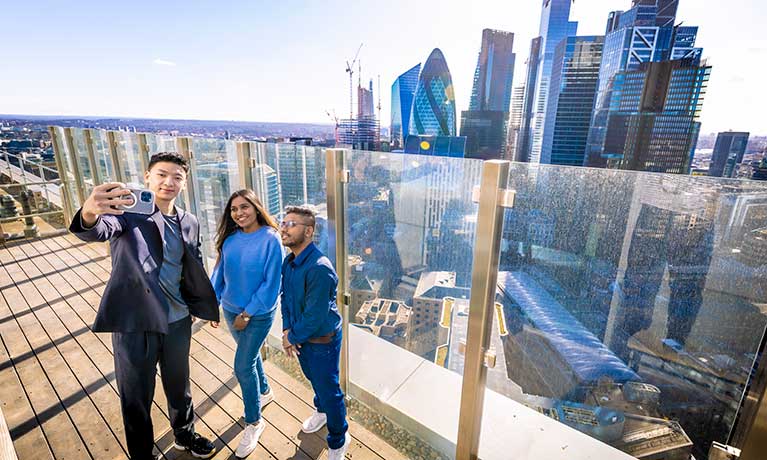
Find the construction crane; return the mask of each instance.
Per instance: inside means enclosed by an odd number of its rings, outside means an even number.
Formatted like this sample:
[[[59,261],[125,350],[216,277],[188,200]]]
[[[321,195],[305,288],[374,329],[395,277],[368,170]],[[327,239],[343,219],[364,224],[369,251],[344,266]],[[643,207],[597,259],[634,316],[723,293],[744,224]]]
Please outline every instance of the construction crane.
[[[380,134],[380,126],[383,126],[383,123],[381,119],[381,96],[380,77],[380,73],[377,77],[378,81],[377,80],[378,86],[377,90],[378,94],[378,101],[377,108],[379,125],[379,136]]]
[[[351,63],[347,59],[346,64],[346,71],[349,75],[349,88],[350,110],[350,114],[349,119],[354,119],[353,108],[353,80],[354,66],[359,56],[360,51],[364,43],[361,43]]]
[[[326,113],[330,119],[334,122],[334,138],[337,145],[339,141],[338,131],[339,125],[339,120],[336,114],[335,110],[333,110],[332,115],[330,111],[326,110]]]

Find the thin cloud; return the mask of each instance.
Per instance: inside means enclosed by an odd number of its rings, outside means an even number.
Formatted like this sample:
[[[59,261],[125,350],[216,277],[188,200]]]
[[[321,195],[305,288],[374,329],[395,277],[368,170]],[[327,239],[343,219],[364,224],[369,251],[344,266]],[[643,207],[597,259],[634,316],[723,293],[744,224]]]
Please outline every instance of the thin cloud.
[[[174,62],[158,58],[153,61],[154,64],[166,66],[175,66],[178,65]]]

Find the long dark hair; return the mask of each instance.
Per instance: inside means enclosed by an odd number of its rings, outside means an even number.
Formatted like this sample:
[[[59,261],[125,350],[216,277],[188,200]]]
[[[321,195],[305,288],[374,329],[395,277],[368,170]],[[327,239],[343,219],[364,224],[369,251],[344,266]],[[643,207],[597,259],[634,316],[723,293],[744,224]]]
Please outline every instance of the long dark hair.
[[[231,216],[231,208],[233,200],[237,197],[241,197],[250,203],[256,209],[256,218],[259,225],[271,227],[279,232],[279,227],[275,219],[271,216],[258,197],[251,189],[242,189],[233,193],[228,200],[218,226],[216,234],[216,249],[218,254],[217,263],[222,258],[222,250],[225,240],[239,228]]]

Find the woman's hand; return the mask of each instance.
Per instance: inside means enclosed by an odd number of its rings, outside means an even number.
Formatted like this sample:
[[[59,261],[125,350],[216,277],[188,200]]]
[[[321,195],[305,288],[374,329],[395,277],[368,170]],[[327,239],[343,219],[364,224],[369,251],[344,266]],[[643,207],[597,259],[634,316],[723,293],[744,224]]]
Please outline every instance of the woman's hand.
[[[248,317],[244,312],[238,315],[237,315],[233,324],[233,328],[238,331],[240,331],[244,330],[247,326],[250,319],[249,315]]]
[[[216,328],[220,327],[219,326],[219,322],[215,321],[210,321],[210,323],[211,327]]]

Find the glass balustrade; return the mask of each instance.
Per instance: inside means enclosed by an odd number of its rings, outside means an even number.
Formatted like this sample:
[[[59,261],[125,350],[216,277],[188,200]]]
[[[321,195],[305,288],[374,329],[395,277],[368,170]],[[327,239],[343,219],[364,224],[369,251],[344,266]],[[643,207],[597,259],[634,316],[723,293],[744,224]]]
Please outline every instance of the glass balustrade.
[[[514,205],[504,210],[496,288],[489,344],[483,357],[487,378],[479,456],[488,460],[558,448],[557,458],[585,458],[589,451],[601,458],[705,458],[712,441],[726,443],[741,410],[744,394],[758,366],[767,316],[767,183],[599,169],[510,163],[507,188],[515,191]],[[348,276],[342,283],[348,295],[348,388],[352,417],[377,428],[377,432],[412,458],[454,458],[459,425],[468,333],[475,242],[493,235],[477,235],[479,189],[483,163],[477,160],[347,150],[346,202],[341,209],[346,223],[344,268]],[[245,184],[253,189],[278,220],[287,205],[308,205],[317,212],[316,243],[334,260],[333,215],[328,216],[327,149],[291,143],[270,143],[188,138],[192,164],[190,180],[206,256],[215,260],[215,231],[229,195]],[[127,179],[138,177],[141,165],[136,133],[117,133],[119,162]],[[106,178],[114,176],[103,131],[91,130],[99,171]],[[83,158],[84,142],[76,130],[73,157],[61,141],[55,144],[71,186],[76,184],[70,158]],[[147,154],[178,149],[178,137],[146,135]],[[530,438],[512,451],[504,449],[513,433]],[[281,332],[276,327],[268,343],[278,349]],[[277,354],[274,359],[290,368],[288,361]]]

